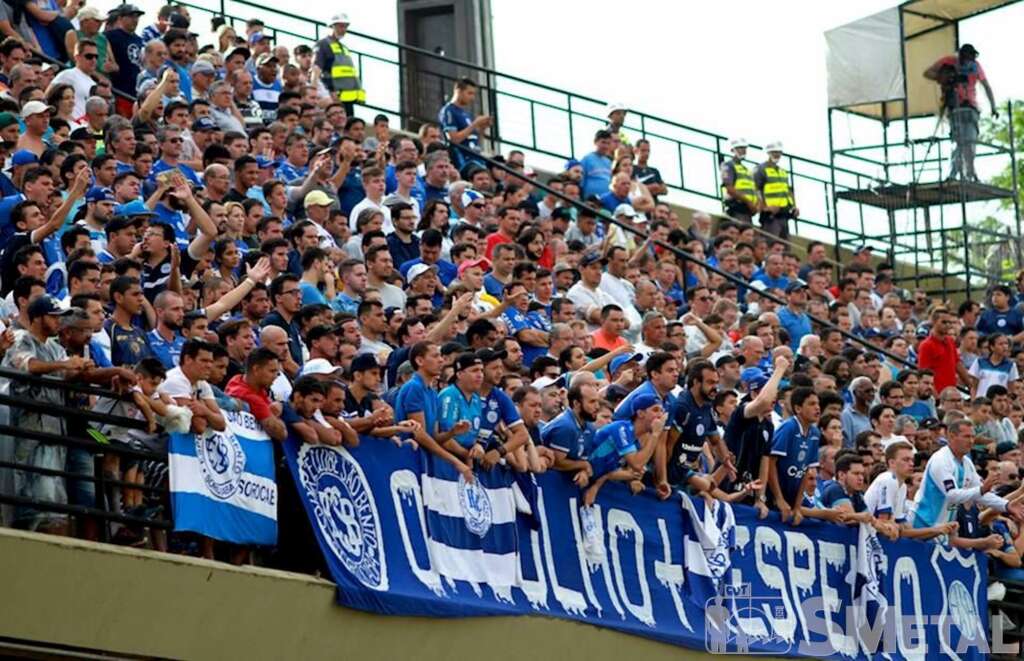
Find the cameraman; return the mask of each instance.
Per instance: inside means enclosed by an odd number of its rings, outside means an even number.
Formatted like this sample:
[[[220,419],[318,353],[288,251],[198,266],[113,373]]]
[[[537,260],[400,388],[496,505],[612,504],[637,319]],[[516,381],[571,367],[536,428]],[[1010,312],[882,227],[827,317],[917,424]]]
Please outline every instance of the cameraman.
[[[964,44],[959,48],[958,55],[943,56],[924,72],[924,77],[937,82],[942,89],[944,109],[949,111],[951,139],[955,142],[949,179],[959,178],[962,174],[966,180],[977,181],[974,165],[975,152],[978,135],[979,110],[976,94],[976,85],[979,81],[984,88],[994,117],[998,117],[994,96],[983,69],[977,59],[978,51],[970,44]]]

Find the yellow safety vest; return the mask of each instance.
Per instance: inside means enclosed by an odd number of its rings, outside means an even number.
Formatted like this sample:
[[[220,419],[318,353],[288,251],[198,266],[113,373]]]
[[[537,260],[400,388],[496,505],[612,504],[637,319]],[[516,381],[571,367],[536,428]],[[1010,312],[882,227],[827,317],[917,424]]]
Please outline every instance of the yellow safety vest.
[[[755,184],[750,171],[743,163],[733,160],[732,164],[735,174],[733,187],[743,200],[756,207],[757,203],[757,193]],[[723,185],[723,199],[727,199],[727,192]]]
[[[332,64],[330,71],[333,89],[340,101],[345,102],[355,102],[364,103],[366,99],[365,91],[362,89],[357,70],[348,49],[332,38],[329,43],[333,56]]]
[[[762,193],[766,205],[781,208],[795,207],[794,199],[789,186],[788,171],[769,162],[762,164],[761,168],[765,176],[765,181]]]

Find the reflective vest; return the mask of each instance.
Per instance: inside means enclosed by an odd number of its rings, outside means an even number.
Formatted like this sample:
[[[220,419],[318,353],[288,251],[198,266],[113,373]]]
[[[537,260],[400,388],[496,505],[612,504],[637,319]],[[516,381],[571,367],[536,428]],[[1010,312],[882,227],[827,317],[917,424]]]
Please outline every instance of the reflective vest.
[[[329,43],[333,56],[332,65],[330,69],[330,77],[332,81],[332,88],[341,102],[355,102],[364,103],[366,99],[365,92],[362,88],[356,67],[348,49],[336,40],[331,39]]]
[[[765,205],[782,208],[795,207],[793,197],[789,186],[788,173],[785,169],[779,167],[769,161],[760,166],[765,177],[765,181],[762,192]]]
[[[744,200],[753,206],[757,206],[757,193],[755,184],[748,167],[741,162],[733,160],[731,162],[734,172],[734,178],[733,187],[738,195]],[[723,185],[723,199],[727,199],[727,192]]]

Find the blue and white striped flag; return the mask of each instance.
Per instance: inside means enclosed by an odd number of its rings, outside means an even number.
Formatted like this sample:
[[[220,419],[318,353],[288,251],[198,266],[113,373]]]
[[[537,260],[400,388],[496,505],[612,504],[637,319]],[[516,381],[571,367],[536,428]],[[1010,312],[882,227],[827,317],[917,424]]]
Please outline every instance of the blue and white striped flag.
[[[239,544],[274,545],[277,540],[277,492],[272,441],[249,412],[225,412],[228,428],[223,432],[209,431],[202,435],[175,433],[170,435],[169,448],[170,487],[175,530],[195,532],[215,539]]]
[[[487,583],[494,588],[518,585],[518,535],[516,522],[517,510],[510,470],[499,466],[489,471],[477,469],[474,483],[467,483],[449,462],[424,454],[424,468],[421,478],[428,536],[427,543],[432,565],[439,574],[453,580],[462,580],[474,583]]]
[[[703,608],[709,600],[718,594],[720,582],[730,567],[731,562],[730,553],[735,544],[735,519],[731,504],[721,501],[715,501],[710,509],[702,498],[692,498],[686,494],[682,494],[684,543],[683,551],[687,577],[684,588],[692,602]]]

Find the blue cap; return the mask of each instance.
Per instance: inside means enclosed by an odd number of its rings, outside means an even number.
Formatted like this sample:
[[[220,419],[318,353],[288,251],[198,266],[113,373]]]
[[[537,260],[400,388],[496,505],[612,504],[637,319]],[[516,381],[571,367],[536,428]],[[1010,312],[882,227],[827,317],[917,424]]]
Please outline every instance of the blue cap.
[[[86,195],[86,201],[91,203],[108,201],[106,202],[116,202],[116,198],[113,192],[108,188],[98,186],[94,186],[89,189]]]
[[[628,363],[633,362],[640,362],[643,358],[643,354],[639,353],[635,353],[631,354],[625,354],[617,356],[610,361],[610,372],[613,374]]]
[[[475,201],[483,199],[483,196],[477,191],[470,189],[466,189],[461,196],[461,203],[463,207],[468,207]]]
[[[133,200],[127,203],[119,205],[114,209],[114,214],[132,217],[145,216],[155,216],[156,214],[146,206],[144,202],[140,200]]]
[[[39,159],[36,154],[26,149],[15,152],[12,156],[11,163],[14,167],[38,163]]]
[[[635,397],[630,404],[630,418],[634,417],[640,412],[650,408],[650,407],[661,404],[661,402],[654,394],[644,393]]]
[[[43,294],[30,302],[27,311],[30,320],[49,315],[58,316],[64,316],[72,314],[73,310],[69,308],[63,308],[54,296],[47,294]]]
[[[193,122],[191,131],[195,132],[208,131],[215,131],[219,129],[218,125],[212,118],[203,116],[198,118]]]
[[[789,294],[799,290],[806,289],[807,285],[803,280],[797,279],[787,284],[785,288],[785,293]]]
[[[275,162],[261,155],[255,157],[259,169],[264,169],[276,166],[275,165]]]
[[[249,38],[249,43],[254,44],[264,39],[265,37],[262,31],[258,31],[252,33]]]
[[[746,387],[748,391],[758,390],[764,386],[770,378],[764,370],[758,367],[748,367],[743,369],[740,375],[740,381]]]
[[[583,164],[579,160],[575,159],[570,159],[566,161],[563,170],[567,171],[576,166],[580,166]]]

